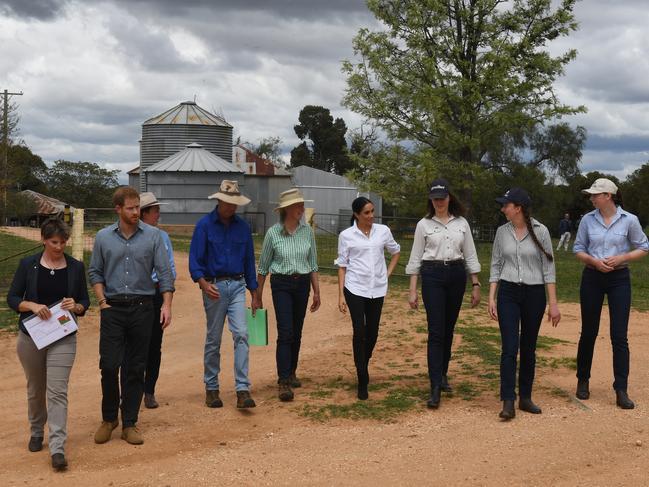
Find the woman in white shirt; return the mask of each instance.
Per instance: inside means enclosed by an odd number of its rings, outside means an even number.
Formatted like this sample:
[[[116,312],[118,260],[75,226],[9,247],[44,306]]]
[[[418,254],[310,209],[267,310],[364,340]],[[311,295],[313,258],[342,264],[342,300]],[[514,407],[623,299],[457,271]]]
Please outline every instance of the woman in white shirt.
[[[466,287],[467,272],[471,275],[472,285],[472,306],[476,306],[480,301],[480,284],[478,278],[480,267],[470,227],[464,217],[465,209],[458,199],[449,191],[448,182],[444,179],[437,179],[431,183],[428,202],[428,215],[420,220],[416,227],[411,255],[405,272],[410,275],[409,303],[411,308],[418,309],[417,290],[418,275],[422,276],[422,299],[426,310],[428,327],[428,344],[427,348],[428,370],[431,387],[431,395],[427,403],[428,407],[435,409],[439,407],[441,391],[452,392],[447,375],[450,360],[454,329],[459,313]]]
[[[368,367],[371,356],[378,337],[378,330],[384,298],[387,292],[388,280],[398,262],[400,254],[400,246],[394,239],[389,228],[384,225],[374,223],[374,205],[367,197],[357,197],[352,204],[353,214],[350,227],[339,234],[338,257],[334,263],[338,265],[339,301],[339,310],[345,314],[348,306],[351,315],[353,328],[353,351],[358,381],[357,397],[361,400],[367,399],[369,378]],[[389,264],[386,269],[384,249],[392,255]]]

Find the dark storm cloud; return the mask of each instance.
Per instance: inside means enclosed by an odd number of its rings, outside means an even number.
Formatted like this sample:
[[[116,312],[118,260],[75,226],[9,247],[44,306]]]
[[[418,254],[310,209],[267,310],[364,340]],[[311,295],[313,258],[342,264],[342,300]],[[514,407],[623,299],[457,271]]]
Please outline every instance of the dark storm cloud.
[[[63,0],[0,0],[0,14],[3,14],[15,17],[30,18],[41,20],[48,20],[57,16],[66,2]]]
[[[597,151],[608,151],[616,153],[645,152],[649,155],[649,135],[632,135],[610,136],[605,136],[597,134],[593,134],[588,137],[586,145],[586,150]]]

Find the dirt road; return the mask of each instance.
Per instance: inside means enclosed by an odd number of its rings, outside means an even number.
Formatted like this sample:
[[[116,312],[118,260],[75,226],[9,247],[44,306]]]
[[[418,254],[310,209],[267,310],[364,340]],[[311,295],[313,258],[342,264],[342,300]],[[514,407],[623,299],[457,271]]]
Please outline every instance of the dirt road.
[[[253,395],[259,407],[250,411],[236,411],[233,385],[231,340],[226,330],[223,341],[221,385],[225,408],[212,410],[203,406],[202,353],[204,338],[204,314],[198,290],[187,275],[187,255],[177,255],[179,274],[172,327],[165,333],[162,370],[157,393],[161,408],[141,411],[139,426],[145,438],[144,446],[132,446],[119,439],[118,429],[109,444],[94,445],[93,434],[100,421],[100,386],[98,364],[98,316],[95,309],[81,323],[77,356],[70,383],[69,434],[66,452],[71,467],[67,473],[55,474],[50,470],[48,450],[30,454],[26,448],[29,437],[24,376],[15,354],[15,335],[0,333],[0,392],[3,413],[0,419],[0,486],[130,486],[259,485],[532,485],[646,485],[649,466],[649,387],[649,315],[633,313],[630,332],[632,363],[630,394],[637,404],[635,411],[621,411],[614,404],[608,322],[603,320],[591,385],[591,399],[582,404],[567,396],[575,387],[574,370],[546,367],[538,369],[534,398],[544,409],[540,417],[519,412],[515,420],[504,424],[497,419],[500,404],[493,387],[474,397],[468,393],[443,398],[439,411],[428,411],[423,401],[426,387],[425,334],[421,333],[425,318],[424,312],[408,313],[405,294],[392,293],[386,303],[379,342],[371,368],[372,383],[389,385],[370,392],[369,410],[388,394],[389,387],[420,391],[415,405],[393,416],[378,412],[375,419],[337,418],[315,422],[314,411],[352,411],[348,416],[368,413],[355,405],[350,321],[338,312],[335,281],[330,278],[322,278],[323,307],[317,313],[307,316],[299,374],[305,383],[293,403],[279,403],[276,398],[274,346],[252,348],[250,361]],[[556,330],[544,325],[542,334],[569,341],[543,353],[553,358],[574,357],[578,335],[578,307],[563,304],[563,321]],[[484,304],[477,310],[463,310],[462,319],[468,326],[489,324]],[[467,361],[453,360],[451,378],[467,377]],[[271,343],[274,339],[274,318],[270,318]],[[473,378],[475,386],[488,379]],[[268,292],[264,304],[273,305]]]

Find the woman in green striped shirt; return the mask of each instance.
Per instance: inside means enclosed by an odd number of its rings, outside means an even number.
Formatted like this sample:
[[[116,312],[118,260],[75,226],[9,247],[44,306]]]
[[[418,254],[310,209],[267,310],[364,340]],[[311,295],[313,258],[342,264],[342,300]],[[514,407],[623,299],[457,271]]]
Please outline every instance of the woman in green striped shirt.
[[[315,312],[320,305],[317,258],[314,234],[309,226],[301,222],[304,211],[304,199],[300,191],[294,188],[280,194],[280,201],[276,210],[280,215],[280,222],[272,226],[265,235],[258,267],[258,289],[253,309],[263,308],[262,297],[266,275],[271,274],[270,282],[278,332],[276,354],[279,390],[279,400],[284,401],[291,401],[294,396],[292,389],[302,386],[296,376],[303,325],[311,286],[313,290],[313,298],[310,311]]]

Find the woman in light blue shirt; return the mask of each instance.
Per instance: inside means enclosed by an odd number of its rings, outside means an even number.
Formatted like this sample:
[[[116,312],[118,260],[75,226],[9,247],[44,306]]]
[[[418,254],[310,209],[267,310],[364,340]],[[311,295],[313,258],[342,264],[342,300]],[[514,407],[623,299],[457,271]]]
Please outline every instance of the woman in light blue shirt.
[[[590,195],[590,200],[595,209],[582,217],[573,248],[577,258],[585,264],[580,287],[580,297],[582,326],[577,358],[577,398],[584,400],[589,398],[589,380],[595,343],[598,333],[604,295],[608,298],[610,322],[610,333],[613,351],[614,382],[613,387],[616,393],[616,405],[623,409],[634,409],[634,403],[628,398],[627,389],[629,369],[629,351],[627,333],[631,301],[631,287],[628,263],[645,256],[649,250],[649,243],[636,216],[622,209],[622,198],[617,186],[605,177],[596,180],[590,188],[581,192]]]

